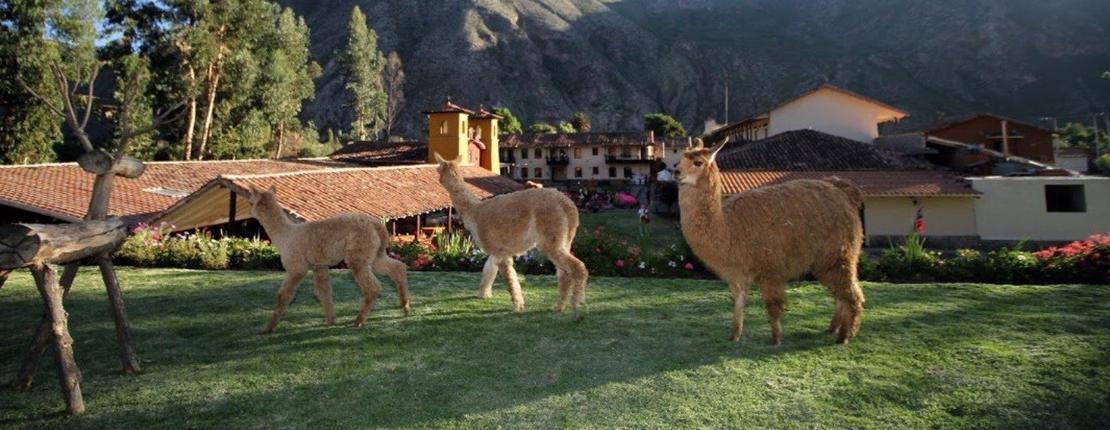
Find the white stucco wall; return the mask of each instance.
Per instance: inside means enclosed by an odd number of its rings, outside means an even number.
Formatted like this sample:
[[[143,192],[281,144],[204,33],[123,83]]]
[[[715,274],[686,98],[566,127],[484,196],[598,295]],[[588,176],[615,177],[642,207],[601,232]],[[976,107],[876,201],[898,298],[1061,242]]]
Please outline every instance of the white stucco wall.
[[[1086,156],[1074,156],[1057,154],[1055,157],[1056,167],[1071,170],[1082,173],[1086,173],[1088,170],[1088,160]]]
[[[879,135],[878,130],[879,116],[887,111],[876,105],[842,93],[826,89],[821,89],[772,110],[769,114],[769,134],[773,135],[792,130],[810,129],[863,142],[872,142]]]
[[[598,146],[582,147],[579,158],[575,157],[574,148],[567,148],[563,149],[569,159],[569,164],[565,167],[548,165],[546,157],[559,155],[559,149],[543,148],[543,158],[535,158],[535,148],[516,148],[512,149],[515,160],[515,166],[511,178],[521,180],[520,170],[524,168],[528,168],[528,175],[524,180],[536,179],[551,180],[553,169],[565,169],[565,178],[560,178],[568,181],[583,180],[605,180],[622,181],[627,180],[624,174],[624,170],[627,166],[634,173],[645,175],[650,174],[650,164],[646,162],[642,163],[606,163],[606,156],[611,149],[614,155],[621,155],[621,150],[617,147]],[[538,178],[533,174],[536,167],[543,169],[543,176]],[[634,156],[639,155],[640,147],[629,148],[630,154]],[[575,177],[575,170],[578,167],[582,168],[582,177]],[[615,177],[609,176],[609,167],[616,167]],[[650,146],[647,150],[648,157],[652,156],[653,152]],[[595,166],[598,170],[596,174],[592,171]],[[527,157],[522,157],[522,151],[526,153]],[[598,155],[593,155],[595,147]]]
[[[905,236],[912,231],[918,207],[922,208],[926,237],[937,236],[976,236],[975,212],[975,197],[916,197],[917,205],[912,197],[865,197],[864,208],[865,233],[869,236]]]
[[[1110,178],[1100,177],[986,177],[982,178],[969,178],[974,188],[984,194],[975,203],[976,227],[981,238],[987,240],[1044,240],[1061,241],[1082,239],[1092,234],[1110,232]],[[1086,207],[1086,212],[1048,212],[1046,206],[1045,185],[1083,185]]]

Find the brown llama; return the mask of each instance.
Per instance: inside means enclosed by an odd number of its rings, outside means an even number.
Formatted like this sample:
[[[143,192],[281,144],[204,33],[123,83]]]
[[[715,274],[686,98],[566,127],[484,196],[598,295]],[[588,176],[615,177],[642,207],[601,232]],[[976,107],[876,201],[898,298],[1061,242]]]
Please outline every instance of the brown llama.
[[[407,269],[405,264],[386,255],[390,237],[382,221],[365,214],[349,213],[317,221],[294,223],[278,203],[274,186],[264,191],[251,186],[247,191],[254,216],[261,224],[278,250],[286,276],[277,296],[277,304],[269,321],[261,334],[271,334],[296,293],[296,288],[308,270],[313,270],[315,281],[315,294],[324,307],[326,325],[336,323],[328,269],[343,261],[352,272],[362,292],[363,298],[358,316],[353,325],[358,328],[363,325],[382,287],[373,272],[386,273],[397,287],[400,305],[406,317],[409,312]]]
[[[478,246],[489,255],[484,267],[478,297],[487,298],[491,297],[492,287],[499,270],[503,273],[516,312],[524,311],[524,301],[513,264],[513,258],[536,247],[556,266],[560,298],[554,309],[557,313],[564,309],[568,295],[573,295],[571,303],[573,308],[583,304],[588,273],[584,264],[569,251],[579,223],[577,208],[563,193],[553,189],[531,188],[480,200],[468,189],[459,167],[459,161],[446,161],[437,154],[439,181],[449,193],[452,203],[462,217],[465,226]]]
[[[687,151],[678,163],[680,208],[682,233],[694,252],[715,274],[728,283],[734,299],[731,341],[739,341],[743,327],[743,313],[748,288],[754,283],[758,285],[770,319],[772,344],[779,345],[781,340],[780,319],[786,304],[785,283],[810,272],[836,299],[836,309],[827,332],[837,333],[837,343],[845,343],[858,333],[865,298],[857,280],[857,264],[863,238],[862,227],[858,212],[863,200],[859,188],[837,178],[821,180],[797,180],[740,193],[721,202],[721,176],[714,159],[723,144],[712,150],[701,148]]]

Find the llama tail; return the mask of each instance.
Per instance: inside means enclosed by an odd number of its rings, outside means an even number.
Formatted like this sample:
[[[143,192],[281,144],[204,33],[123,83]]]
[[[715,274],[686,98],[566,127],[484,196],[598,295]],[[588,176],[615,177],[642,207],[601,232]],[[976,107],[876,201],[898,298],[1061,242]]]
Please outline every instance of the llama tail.
[[[379,251],[379,257],[387,255],[389,246],[391,242],[391,236],[385,226],[383,222],[373,222],[373,228],[375,232],[378,237],[381,244]]]
[[[854,184],[848,181],[835,176],[831,176],[823,179],[825,181],[835,186],[845,194],[854,207],[860,207],[863,203],[863,196],[861,190]]]

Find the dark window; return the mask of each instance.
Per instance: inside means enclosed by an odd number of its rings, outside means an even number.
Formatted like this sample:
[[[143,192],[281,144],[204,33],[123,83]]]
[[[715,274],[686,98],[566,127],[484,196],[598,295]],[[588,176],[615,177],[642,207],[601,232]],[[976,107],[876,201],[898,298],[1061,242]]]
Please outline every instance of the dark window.
[[[539,148],[535,148],[537,149],[534,149],[534,158],[538,159],[543,158],[542,151],[543,150]]]
[[[1045,194],[1046,208],[1047,212],[1086,212],[1085,192],[1083,185],[1045,185]]]
[[[593,156],[597,156],[599,154],[599,150],[597,147],[593,147],[592,150],[592,154]]]
[[[576,178],[581,178],[583,175],[583,171],[581,167],[575,167],[575,173],[574,173]]]
[[[528,176],[528,172],[527,168],[522,168],[520,172],[521,179],[522,178],[527,178]]]
[[[543,174],[542,172],[543,172],[542,168],[537,167],[537,168],[534,169],[534,176],[537,178],[542,178]]]
[[[625,167],[623,171],[624,175],[625,178],[628,179],[632,178],[632,169],[628,167]]]
[[[577,147],[573,149],[574,158],[577,159],[581,159],[582,157],[582,149],[579,147]]]
[[[592,168],[592,174],[595,175],[595,176],[599,174],[599,167],[595,166],[593,167]]]
[[[614,167],[609,167],[609,177],[611,178],[615,178],[616,176],[616,168]]]

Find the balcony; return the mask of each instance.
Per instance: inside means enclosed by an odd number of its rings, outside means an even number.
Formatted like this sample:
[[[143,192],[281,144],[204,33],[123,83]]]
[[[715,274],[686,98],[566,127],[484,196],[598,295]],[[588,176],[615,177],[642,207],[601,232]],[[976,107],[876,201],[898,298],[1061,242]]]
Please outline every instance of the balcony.
[[[547,164],[550,166],[565,166],[569,165],[570,161],[570,157],[565,155],[559,156],[550,156],[546,158]]]
[[[649,163],[656,160],[647,156],[627,154],[629,155],[606,155],[605,159],[607,163],[615,164],[624,163]]]

